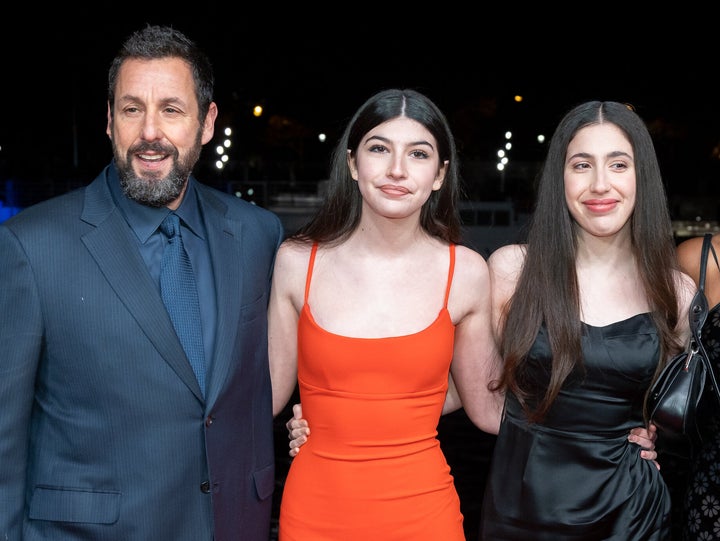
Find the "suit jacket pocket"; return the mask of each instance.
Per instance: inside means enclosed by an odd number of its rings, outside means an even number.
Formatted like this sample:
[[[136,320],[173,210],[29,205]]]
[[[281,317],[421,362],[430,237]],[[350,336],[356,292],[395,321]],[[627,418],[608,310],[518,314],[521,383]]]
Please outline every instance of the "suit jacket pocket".
[[[271,496],[274,490],[275,482],[274,475],[275,471],[273,465],[271,465],[256,471],[253,474],[256,491],[259,499],[264,500]]]
[[[245,325],[259,319],[262,320],[266,320],[267,316],[267,295],[263,294],[260,298],[256,299],[251,302],[241,306],[240,308],[241,320],[241,324]]]
[[[44,486],[36,486],[33,492],[29,510],[29,518],[40,520],[105,524],[111,524],[118,521],[121,496],[121,492],[96,491]]]

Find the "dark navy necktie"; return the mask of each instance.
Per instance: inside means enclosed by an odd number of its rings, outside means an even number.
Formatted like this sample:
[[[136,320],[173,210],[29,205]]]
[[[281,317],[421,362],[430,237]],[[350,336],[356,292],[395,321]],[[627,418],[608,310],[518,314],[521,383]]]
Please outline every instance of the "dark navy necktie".
[[[162,257],[160,280],[161,295],[176,331],[194,371],[203,395],[205,391],[205,364],[201,330],[201,322],[198,296],[195,278],[188,255],[184,247],[180,231],[180,225],[178,216],[171,212],[164,220],[160,227],[169,240]]]

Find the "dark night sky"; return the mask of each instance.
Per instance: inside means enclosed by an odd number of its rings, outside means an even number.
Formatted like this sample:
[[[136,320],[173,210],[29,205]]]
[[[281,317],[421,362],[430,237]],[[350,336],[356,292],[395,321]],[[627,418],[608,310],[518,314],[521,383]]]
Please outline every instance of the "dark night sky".
[[[693,195],[717,184],[720,169],[712,159],[712,148],[720,143],[720,116],[717,68],[710,35],[697,28],[703,14],[687,14],[694,26],[683,26],[683,15],[673,14],[673,26],[652,26],[627,20],[628,13],[608,13],[608,6],[593,14],[558,24],[558,29],[540,28],[528,32],[528,19],[521,25],[480,17],[471,10],[427,10],[408,4],[400,17],[390,17],[383,5],[350,6],[346,9],[366,11],[362,19],[347,15],[333,23],[325,20],[329,13],[290,13],[277,6],[274,21],[259,12],[245,17],[227,13],[213,1],[203,3],[199,12],[150,14],[144,7],[116,5],[103,13],[104,24],[85,24],[86,15],[69,22],[67,12],[54,21],[53,14],[43,13],[43,22],[17,20],[17,30],[0,36],[1,99],[0,120],[0,179],[68,175],[92,178],[110,159],[110,146],[105,134],[107,66],[124,37],[147,22],[173,24],[198,42],[210,56],[216,71],[216,95],[222,123],[231,118],[242,127],[255,120],[247,114],[255,101],[264,103],[267,118],[281,118],[297,127],[297,134],[327,131],[332,142],[353,112],[371,93],[389,86],[413,87],[430,95],[447,114],[457,137],[463,160],[494,160],[495,142],[508,127],[521,134],[543,131],[549,136],[560,117],[574,104],[587,99],[608,99],[631,102],[651,128],[669,191]],[[330,147],[307,151],[316,160],[325,160]],[[522,105],[511,102],[517,92],[526,98]],[[528,152],[527,159],[540,159],[542,155]]]

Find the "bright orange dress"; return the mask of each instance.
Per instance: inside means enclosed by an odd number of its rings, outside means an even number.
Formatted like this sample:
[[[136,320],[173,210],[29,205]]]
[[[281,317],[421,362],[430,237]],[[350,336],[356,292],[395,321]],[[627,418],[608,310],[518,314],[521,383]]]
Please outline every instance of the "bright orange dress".
[[[324,331],[314,320],[307,302],[317,246],[313,246],[306,280],[305,301],[298,323],[298,379],[303,415],[309,422],[311,434],[301,451],[293,460],[284,486],[279,519],[279,541],[465,541],[459,500],[448,465],[437,438],[437,427],[447,390],[448,374],[453,353],[454,329],[447,307],[455,261],[455,246],[451,244],[449,270],[444,303],[435,321],[424,330],[410,335],[384,338],[350,338]]]

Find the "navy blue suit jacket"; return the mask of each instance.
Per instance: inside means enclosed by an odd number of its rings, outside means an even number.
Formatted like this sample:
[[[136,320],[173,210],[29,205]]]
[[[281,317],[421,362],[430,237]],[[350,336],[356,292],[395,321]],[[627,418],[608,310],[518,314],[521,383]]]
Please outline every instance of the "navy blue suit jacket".
[[[198,183],[197,194],[205,223],[217,297],[217,330],[205,400],[130,230],[109,193],[106,168],[89,186],[41,203],[0,224],[0,539],[32,541],[39,540],[268,541],[274,477],[272,402],[267,352],[267,304],[274,256],[283,236],[281,221],[273,213]]]

